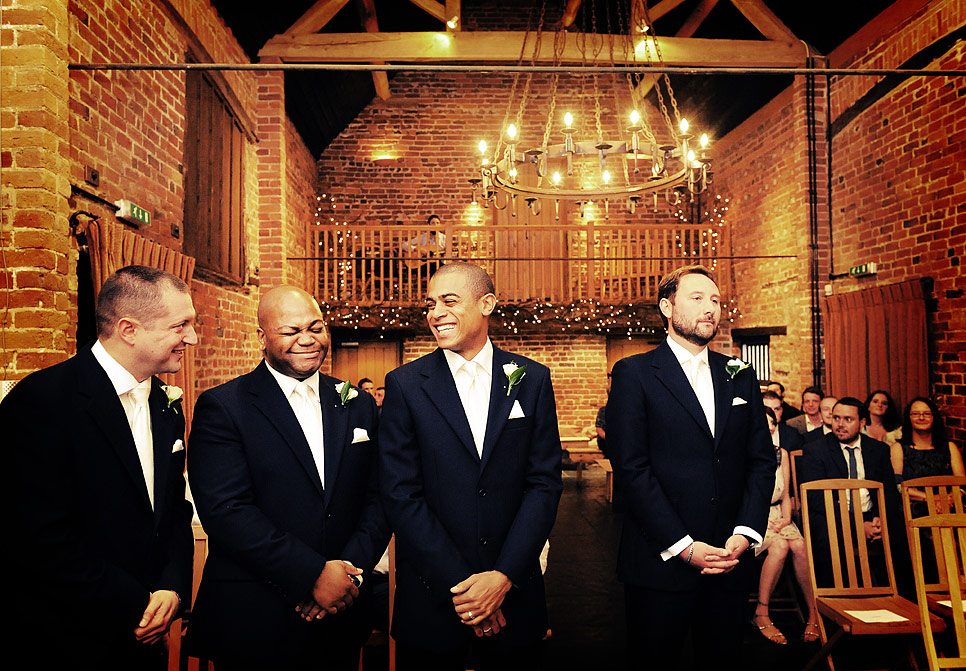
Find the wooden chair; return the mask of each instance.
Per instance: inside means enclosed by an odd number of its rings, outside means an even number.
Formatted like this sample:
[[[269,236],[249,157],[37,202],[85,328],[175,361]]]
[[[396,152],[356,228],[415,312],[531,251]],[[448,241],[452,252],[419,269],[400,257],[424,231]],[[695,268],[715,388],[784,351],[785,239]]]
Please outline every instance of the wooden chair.
[[[798,463],[803,454],[803,449],[794,450],[789,453],[790,465],[790,478],[791,490],[789,494],[791,499],[792,507],[792,517],[797,522],[801,522],[801,504],[799,492],[798,473]]]
[[[827,633],[824,619],[819,619],[822,647],[804,669],[811,669],[820,661],[827,658],[829,669],[835,671],[830,652],[845,634],[867,635],[919,633],[921,620],[919,607],[898,595],[896,585],[887,522],[884,514],[881,519],[881,533],[887,577],[885,585],[873,585],[869,556],[869,545],[865,537],[863,516],[860,504],[849,510],[850,493],[857,503],[860,499],[860,489],[867,489],[877,502],[879,511],[886,511],[882,482],[852,479],[829,479],[805,483],[801,486],[804,526],[811,584],[819,613],[837,625],[837,629],[830,638]],[[827,534],[827,557],[819,556],[830,561],[833,583],[831,587],[818,585],[816,579],[816,552],[825,548],[816,547],[814,540],[822,533]],[[818,523],[820,518],[810,519],[810,507],[814,513],[824,503],[825,528],[812,529],[812,521]],[[942,619],[929,614],[925,625],[938,632],[944,629]],[[877,612],[896,621],[886,621],[876,617]],[[910,647],[907,651],[914,668],[915,662]]]
[[[189,603],[182,617],[173,623],[168,634],[168,671],[180,671],[184,668],[188,671],[197,671],[211,668],[210,662],[192,657],[186,657],[182,655],[182,644],[186,629],[190,621],[191,610],[196,598],[208,552],[208,538],[200,523],[194,522],[192,526],[194,541],[194,546],[191,595]]]
[[[395,671],[396,665],[396,641],[389,635],[389,631],[374,629],[360,653],[358,671],[365,671],[364,658],[366,648],[388,645],[388,671]],[[389,563],[388,570],[389,618],[390,626],[392,621],[394,605],[394,596],[396,587],[395,564],[395,536],[393,535],[390,540],[387,550]]]
[[[930,567],[924,574],[924,584],[928,605],[933,612],[950,619],[953,614],[949,606],[950,592],[941,538],[935,534],[930,537],[928,531],[921,533],[922,553],[913,548],[913,524],[915,520],[913,508],[913,492],[923,492],[928,516],[964,515],[963,494],[966,489],[966,477],[956,476],[933,476],[909,480],[902,483],[902,502],[907,531],[910,541],[910,551],[913,564],[919,561],[920,565]],[[965,579],[960,564],[959,579],[961,588]],[[933,563],[937,567],[934,574],[930,568]],[[928,582],[934,575],[936,582]]]
[[[966,551],[966,514],[941,514],[917,518],[910,521],[913,564],[921,622],[927,622],[931,611],[937,603],[937,593],[927,591],[928,586],[925,581],[923,549],[931,543],[938,548],[936,557],[940,570],[939,581],[946,586],[945,598],[941,600],[955,632],[956,657],[938,657],[932,628],[924,623],[921,628],[930,670],[966,667],[966,615],[964,611],[963,580]]]

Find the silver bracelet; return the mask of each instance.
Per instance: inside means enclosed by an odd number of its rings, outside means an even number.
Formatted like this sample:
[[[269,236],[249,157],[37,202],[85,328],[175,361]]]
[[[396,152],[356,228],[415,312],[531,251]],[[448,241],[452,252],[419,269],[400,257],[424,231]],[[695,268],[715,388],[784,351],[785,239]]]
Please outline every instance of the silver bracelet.
[[[692,559],[694,550],[694,543],[692,542],[689,548],[689,552],[688,557],[686,561],[686,563],[691,564]]]

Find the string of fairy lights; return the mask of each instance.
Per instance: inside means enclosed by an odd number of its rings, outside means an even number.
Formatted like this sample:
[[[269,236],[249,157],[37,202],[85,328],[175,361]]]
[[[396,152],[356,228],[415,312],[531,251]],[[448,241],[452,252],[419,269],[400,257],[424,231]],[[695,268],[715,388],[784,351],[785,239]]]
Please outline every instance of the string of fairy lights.
[[[566,304],[557,304],[550,302],[498,303],[490,322],[497,332],[516,334],[529,331],[577,333],[617,336],[660,336],[665,333],[655,304],[609,304],[596,299],[580,299]],[[683,258],[698,257],[716,271],[718,263],[716,258],[731,199],[716,194],[699,196],[688,202],[681,201],[672,207],[673,217],[685,225],[698,224],[703,228],[675,235],[675,243]],[[361,304],[345,301],[321,302],[320,306],[326,321],[332,328],[352,330],[377,330],[381,338],[386,331],[417,329],[425,324],[426,312],[423,305],[401,304],[391,295],[383,302]],[[332,254],[351,239],[359,237],[349,227],[363,215],[351,216],[350,206],[333,193],[324,193],[318,196],[314,225],[345,227],[346,231],[338,231],[324,243],[319,239],[318,245],[329,244],[328,253]],[[353,259],[333,259],[337,270],[336,295],[350,295],[353,281]],[[733,297],[722,305],[722,321],[734,322],[742,313]]]

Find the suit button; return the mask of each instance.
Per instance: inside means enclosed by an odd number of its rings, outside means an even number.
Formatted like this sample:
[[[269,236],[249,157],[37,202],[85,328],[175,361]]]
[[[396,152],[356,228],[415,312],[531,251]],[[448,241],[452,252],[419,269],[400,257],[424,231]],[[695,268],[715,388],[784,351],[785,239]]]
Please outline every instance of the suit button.
[[[711,504],[714,505],[717,503],[717,497],[712,497],[711,500]]]
[[[487,543],[487,539],[483,538],[480,539],[480,544],[481,546],[485,546]]]
[[[327,512],[325,517],[326,519],[330,519],[332,518],[332,514],[331,512]]]
[[[488,494],[487,493],[485,489],[481,489],[477,492],[480,497],[484,497]]]

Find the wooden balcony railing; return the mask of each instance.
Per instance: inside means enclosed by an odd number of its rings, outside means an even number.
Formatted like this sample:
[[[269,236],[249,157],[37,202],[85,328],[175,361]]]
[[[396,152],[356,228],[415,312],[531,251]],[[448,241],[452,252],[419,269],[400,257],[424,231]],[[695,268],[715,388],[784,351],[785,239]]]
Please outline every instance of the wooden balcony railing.
[[[653,302],[661,277],[675,267],[689,263],[716,264],[716,257],[722,253],[721,227],[685,225],[663,227],[614,225],[592,222],[580,227],[537,225],[448,226],[438,233],[426,226],[312,226],[310,234],[317,274],[318,300],[329,303],[419,305],[425,298],[428,280],[440,263],[449,260],[465,260],[484,266],[493,278],[501,301],[517,303],[546,302],[565,304],[594,299],[606,305]]]

